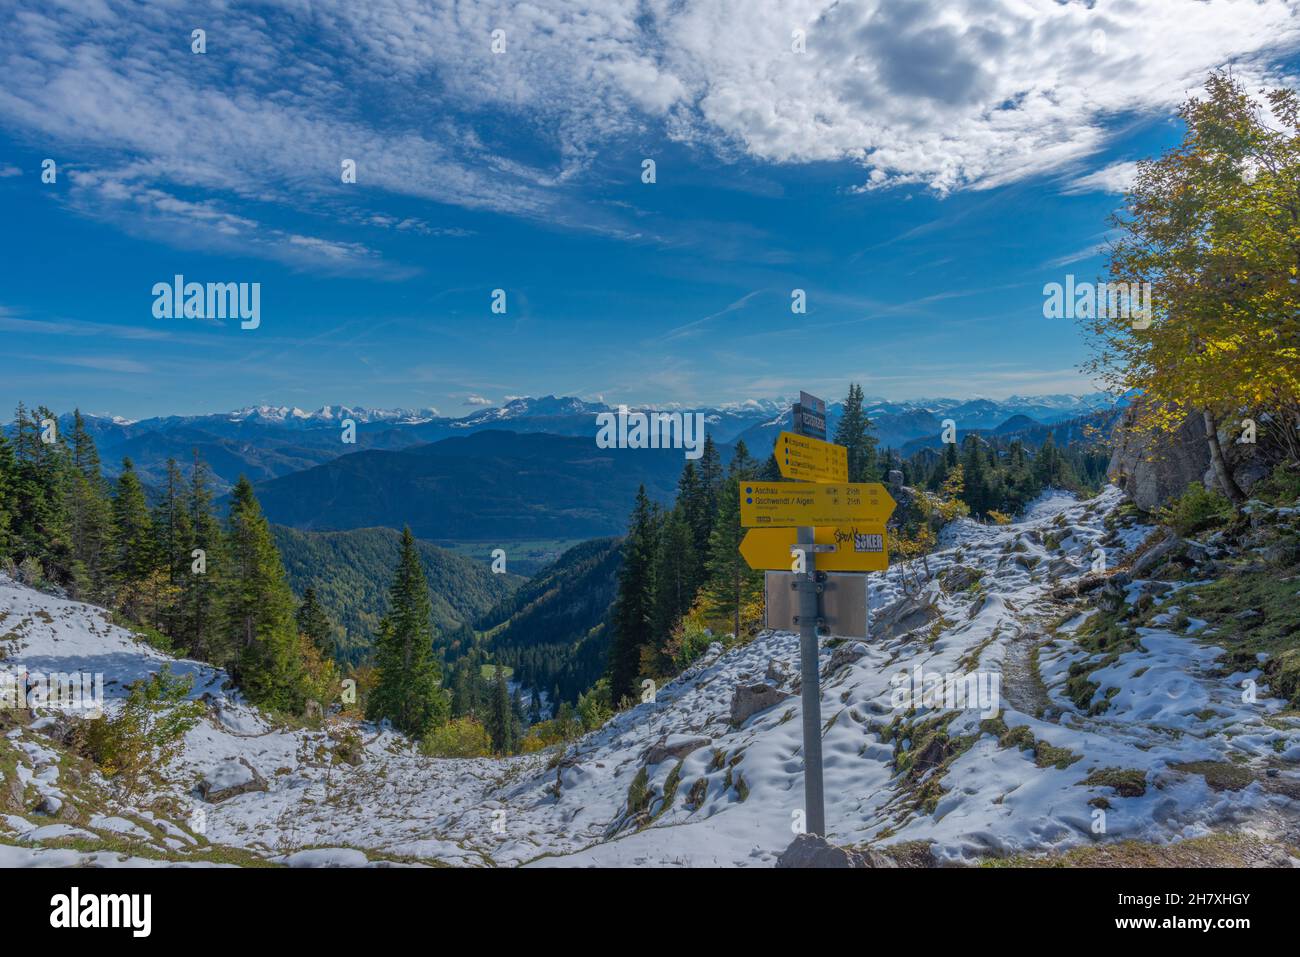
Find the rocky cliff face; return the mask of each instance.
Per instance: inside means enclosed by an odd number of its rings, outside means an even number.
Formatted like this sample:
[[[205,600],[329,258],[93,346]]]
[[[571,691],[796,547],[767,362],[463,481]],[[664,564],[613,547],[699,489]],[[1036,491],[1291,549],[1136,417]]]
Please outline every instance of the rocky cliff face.
[[[1108,469],[1108,477],[1127,493],[1136,505],[1145,511],[1153,510],[1179,495],[1193,481],[1201,481],[1210,466],[1210,456],[1204,428],[1201,419],[1189,416],[1180,429],[1172,434],[1138,432],[1133,429],[1137,406],[1126,411],[1114,433],[1115,448]]]
[[[1203,421],[1199,415],[1189,415],[1179,430],[1171,434],[1138,432],[1132,427],[1138,409],[1136,405],[1126,411],[1113,435],[1115,445],[1108,471],[1109,478],[1129,495],[1139,508],[1149,512],[1176,498],[1193,482],[1201,482],[1207,489],[1220,487],[1210,461],[1209,446]],[[1228,467],[1239,487],[1246,492],[1271,472],[1276,456],[1263,443],[1251,444],[1240,443],[1237,423],[1219,426],[1219,439]]]

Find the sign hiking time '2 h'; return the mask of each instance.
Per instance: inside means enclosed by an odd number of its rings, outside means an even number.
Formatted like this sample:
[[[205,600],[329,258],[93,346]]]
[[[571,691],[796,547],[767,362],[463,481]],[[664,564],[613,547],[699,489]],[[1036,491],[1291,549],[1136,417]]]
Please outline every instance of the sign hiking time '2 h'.
[[[803,526],[848,526],[856,524],[884,524],[893,513],[896,503],[881,483],[837,483],[747,482],[740,486],[741,526],[749,528]]]

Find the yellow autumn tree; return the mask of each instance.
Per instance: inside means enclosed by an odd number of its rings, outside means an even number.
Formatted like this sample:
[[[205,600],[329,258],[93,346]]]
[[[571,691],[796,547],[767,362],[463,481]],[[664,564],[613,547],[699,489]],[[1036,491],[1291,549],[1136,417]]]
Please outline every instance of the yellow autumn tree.
[[[1256,101],[1230,73],[1215,73],[1207,83],[1207,96],[1188,100],[1178,112],[1186,127],[1182,143],[1157,159],[1140,163],[1136,178],[1112,224],[1119,231],[1108,256],[1111,282],[1128,284],[1131,290],[1149,289],[1149,310],[1138,317],[1107,308],[1082,321],[1092,337],[1093,357],[1085,367],[1119,392],[1141,391],[1134,428],[1174,432],[1192,414],[1204,419],[1215,475],[1232,500],[1245,498],[1228,471],[1218,437],[1218,426],[1269,413],[1294,455],[1294,426],[1300,423],[1300,218],[1300,101],[1293,90],[1267,91]]]

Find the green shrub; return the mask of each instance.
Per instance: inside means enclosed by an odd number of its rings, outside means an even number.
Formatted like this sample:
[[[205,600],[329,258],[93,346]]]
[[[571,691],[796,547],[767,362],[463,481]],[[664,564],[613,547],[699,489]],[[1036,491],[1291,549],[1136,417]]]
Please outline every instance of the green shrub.
[[[1225,524],[1233,517],[1234,512],[1230,501],[1218,490],[1207,490],[1199,482],[1188,485],[1181,497],[1160,511],[1159,516],[1164,523],[1183,536],[1191,535],[1204,530]]]
[[[610,690],[607,678],[600,678],[587,693],[580,695],[577,709],[584,731],[588,732],[600,727],[613,715],[614,711],[610,698]]]
[[[182,678],[172,674],[168,665],[161,670],[132,684],[122,710],[113,717],[105,716],[85,722],[79,729],[75,741],[77,749],[93,760],[107,777],[112,778],[127,795],[135,791],[147,771],[163,766],[179,752],[184,735],[197,724],[204,712],[203,704],[187,699],[193,684],[192,676]]]
[[[709,630],[699,621],[688,615],[678,624],[669,646],[673,662],[677,669],[684,669],[704,654],[711,643],[716,640]]]
[[[1251,491],[1251,496],[1272,504],[1283,506],[1290,506],[1300,502],[1300,469],[1293,463],[1282,463],[1275,468],[1271,475],[1258,483]]]
[[[426,756],[444,758],[469,758],[490,756],[492,752],[491,738],[483,724],[471,716],[465,716],[447,722],[430,730],[421,741],[420,752]]]

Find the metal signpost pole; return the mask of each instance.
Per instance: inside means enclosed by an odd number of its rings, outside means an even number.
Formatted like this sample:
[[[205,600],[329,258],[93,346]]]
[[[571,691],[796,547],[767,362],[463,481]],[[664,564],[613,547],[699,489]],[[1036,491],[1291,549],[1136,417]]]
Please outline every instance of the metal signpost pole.
[[[799,594],[799,624],[801,640],[801,690],[805,768],[805,832],[825,837],[825,829],[818,651],[818,624],[821,617],[820,587],[815,569],[814,528],[805,526],[798,529],[798,544],[806,546],[803,552],[806,574],[795,579]]]

